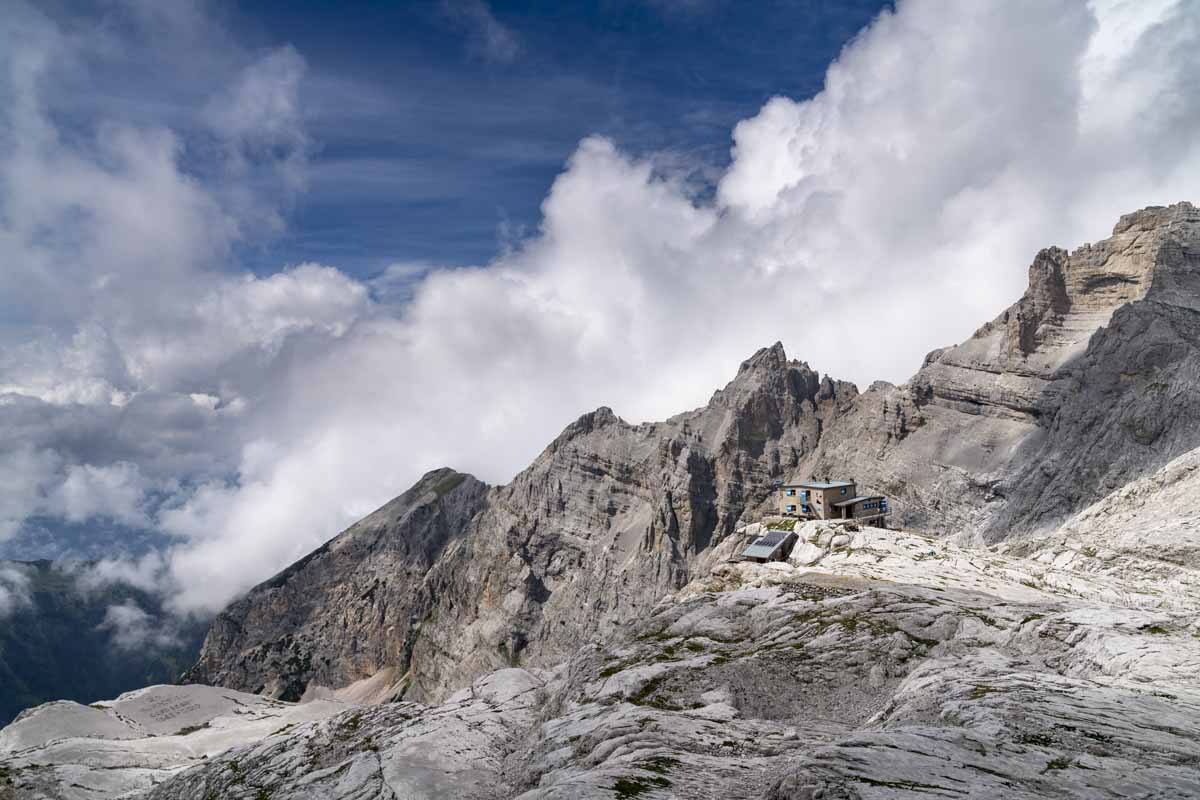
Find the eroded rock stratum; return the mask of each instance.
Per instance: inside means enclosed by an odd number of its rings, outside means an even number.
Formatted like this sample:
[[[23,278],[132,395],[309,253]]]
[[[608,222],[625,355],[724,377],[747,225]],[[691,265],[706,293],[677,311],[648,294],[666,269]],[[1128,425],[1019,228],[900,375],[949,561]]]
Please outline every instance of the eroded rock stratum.
[[[863,528],[835,547],[813,532],[821,556],[815,565],[722,563],[604,642],[587,646],[551,670],[508,668],[487,674],[435,706],[404,702],[362,706],[330,700],[296,705],[199,686],[151,688],[178,698],[188,716],[150,725],[135,694],[101,710],[59,703],[42,707],[0,734],[12,797],[267,798],[613,798],[1191,797],[1200,792],[1200,636],[1194,600],[1158,603],[1152,582],[1079,572],[1030,558],[980,551],[910,533]],[[732,551],[747,534],[735,531],[722,549]]]

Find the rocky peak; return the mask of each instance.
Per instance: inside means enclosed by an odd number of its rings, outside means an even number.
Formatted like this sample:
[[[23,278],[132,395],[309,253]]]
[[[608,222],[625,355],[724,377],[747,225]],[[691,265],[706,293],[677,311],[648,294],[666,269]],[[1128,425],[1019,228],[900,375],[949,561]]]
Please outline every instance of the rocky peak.
[[[422,580],[426,572],[449,553],[486,502],[488,486],[467,474],[444,468],[426,473],[414,486],[230,605],[211,625],[198,662],[184,675],[184,682],[234,686],[288,700],[299,700],[311,686],[337,687],[407,662],[422,614],[433,602]],[[365,632],[383,625],[387,636]]]
[[[1144,300],[1200,309],[1200,214],[1189,202],[1166,207],[1151,207],[1122,217],[1110,238],[1069,251],[1053,246],[1038,253],[1030,267],[1028,289],[1018,301],[960,345],[932,352],[912,383],[917,404],[938,403],[975,414],[1007,416],[1032,420],[1044,415],[1047,390],[1063,368],[1082,355],[1094,334],[1108,323],[1121,306]]]
[[[556,437],[547,450],[551,452],[578,438],[612,426],[624,426],[628,425],[607,406],[601,406],[595,410],[581,415],[578,419],[571,423]]]
[[[1169,206],[1151,206],[1123,215],[1115,225],[1112,232],[1114,236],[1131,232],[1143,232],[1166,227],[1181,222],[1196,222],[1197,208],[1190,202],[1183,201]]]
[[[739,375],[748,371],[763,370],[768,372],[782,370],[787,368],[788,362],[784,346],[780,341],[776,341],[773,345],[760,349],[748,359],[742,362],[738,371]]]
[[[785,407],[784,415],[796,416],[806,400],[812,408],[821,401],[840,399],[848,400],[858,393],[856,387],[850,382],[836,381],[813,370],[805,361],[789,360],[781,341],[769,347],[760,349],[748,359],[742,362],[734,379],[722,389],[715,392],[707,408],[714,409],[737,408],[743,410],[766,399]]]
[[[1157,216],[1159,223],[1153,230],[1157,232],[1158,246],[1149,298],[1154,301],[1194,310],[1200,310],[1200,210],[1189,203],[1179,203],[1161,211]]]
[[[1018,334],[1016,344],[1024,357],[1043,349],[1047,366],[1058,367],[1080,351],[1092,333],[1109,322],[1113,313],[1123,305],[1145,299],[1196,308],[1200,298],[1200,255],[1197,251],[1197,240],[1200,236],[1200,213],[1192,204],[1184,202],[1169,206],[1153,206],[1124,216],[1114,227],[1112,237],[1097,243],[1084,245],[1069,253],[1057,247],[1042,251],[1031,267],[1029,288],[1022,299],[1004,315],[1019,324],[1009,332]]]
[[[1024,296],[1007,315],[1007,333],[1009,348],[1009,357],[1027,357],[1043,342],[1045,330],[1070,311],[1072,302],[1067,290],[1064,268],[1069,260],[1067,252],[1059,248],[1049,248],[1040,252],[1029,269],[1029,286]]]
[[[1113,489],[1200,444],[1200,270],[1200,213],[1189,203],[1152,207],[1121,218],[1110,238],[1069,251],[1054,246],[1038,253],[1029,269],[1029,288],[1015,304],[960,345],[934,350],[906,386],[872,388],[822,438],[821,448],[806,464],[806,468],[854,475],[896,498],[904,523],[941,531],[982,532],[990,539],[1053,525]]]
[[[802,362],[789,361],[781,343],[756,352],[708,405],[661,422],[630,425],[605,406],[576,419],[508,485],[490,488],[448,469],[428,473],[411,489],[226,610],[212,626],[201,660],[188,677],[291,699],[383,675],[395,676],[377,690],[419,699],[439,699],[488,670],[511,665],[555,663],[597,636],[605,635],[686,583],[745,514],[754,514],[770,497],[772,480],[791,470],[817,443],[826,425],[850,407],[857,392],[854,385],[822,377]]]

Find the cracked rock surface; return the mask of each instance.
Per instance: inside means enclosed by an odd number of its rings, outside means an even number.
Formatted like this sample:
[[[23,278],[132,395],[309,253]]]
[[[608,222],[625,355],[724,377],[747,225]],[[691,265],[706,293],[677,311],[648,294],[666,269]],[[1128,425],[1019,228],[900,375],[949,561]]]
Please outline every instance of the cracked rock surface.
[[[1159,609],[1116,602],[1149,596],[1132,576],[1122,596],[1090,591],[1096,576],[1081,572],[1076,586],[1062,567],[1048,580],[1042,563],[907,533],[864,528],[837,545],[818,530],[807,531],[823,554],[815,565],[722,563],[605,641],[582,648],[553,670],[499,669],[432,707],[404,701],[357,708],[325,702],[313,718],[253,736],[199,760],[176,745],[168,758],[101,712],[91,733],[144,783],[125,780],[124,793],[98,788],[85,796],[172,800],[199,798],[469,798],[473,800],[640,797],[653,798],[1165,798],[1200,796],[1200,634],[1195,605]],[[38,748],[13,725],[0,740],[24,749],[22,766],[6,766],[8,778],[24,790],[40,780],[42,797],[73,797],[69,772],[30,768]],[[296,714],[316,704],[293,705],[259,699],[274,714]],[[132,766],[157,760],[152,778]],[[180,734],[183,742],[205,734],[198,730]],[[48,705],[27,719],[55,711]],[[45,750],[43,763],[62,751]]]
[[[276,737],[297,726],[338,714],[348,707],[342,702],[320,701],[298,706],[227,689],[204,686],[154,686],[121,695],[114,701],[87,706],[67,701],[52,702],[26,711],[0,732],[0,800],[79,800],[136,795],[182,770],[249,742]]]

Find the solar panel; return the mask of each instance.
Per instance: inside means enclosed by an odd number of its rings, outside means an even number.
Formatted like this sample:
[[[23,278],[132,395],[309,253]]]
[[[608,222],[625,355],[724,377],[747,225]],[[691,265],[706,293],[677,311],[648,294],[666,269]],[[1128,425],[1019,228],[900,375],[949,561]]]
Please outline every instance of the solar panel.
[[[773,547],[784,541],[791,533],[790,531],[771,531],[766,534],[754,542],[755,545]]]

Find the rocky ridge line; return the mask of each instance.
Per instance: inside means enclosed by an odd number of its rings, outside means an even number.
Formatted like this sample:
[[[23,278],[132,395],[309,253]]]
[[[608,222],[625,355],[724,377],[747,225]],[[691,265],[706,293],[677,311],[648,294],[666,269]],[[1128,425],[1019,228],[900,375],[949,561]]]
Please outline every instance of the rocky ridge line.
[[[1054,247],[1040,252],[1029,269],[1029,288],[1020,300],[960,345],[931,352],[922,368],[906,385],[875,384],[858,398],[852,411],[838,418],[800,471],[849,475],[897,499],[898,521],[909,527],[995,541],[1016,533],[1052,529],[1080,509],[1200,444],[1200,211],[1187,202],[1167,207],[1153,207],[1121,217],[1109,239],[1068,252]]]
[[[848,408],[858,391],[850,384],[821,377],[801,362],[789,361],[778,343],[743,362],[736,377],[704,407],[658,423],[629,425],[605,407],[585,415],[565,429],[528,468],[507,485],[493,488],[448,469],[428,474],[413,488],[229,607],[213,624],[198,663],[186,680],[228,686],[293,701],[387,672],[395,680],[374,682],[375,699],[440,700],[475,676],[505,666],[554,664],[648,610],[659,598],[685,585],[742,517],[768,499],[772,485],[811,451],[830,422]]]

